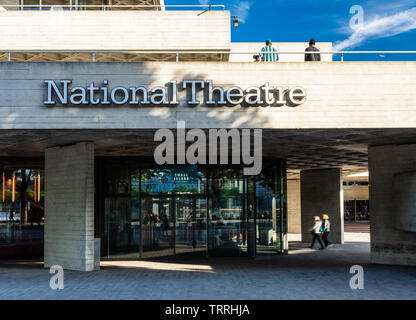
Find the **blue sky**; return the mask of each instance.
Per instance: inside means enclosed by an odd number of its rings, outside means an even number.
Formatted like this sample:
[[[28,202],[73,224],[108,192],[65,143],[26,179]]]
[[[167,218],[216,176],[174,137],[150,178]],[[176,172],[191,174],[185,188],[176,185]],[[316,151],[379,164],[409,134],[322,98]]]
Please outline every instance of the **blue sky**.
[[[334,0],[191,0],[184,1],[171,0],[165,0],[165,4],[224,4],[231,14],[239,17],[240,23],[239,28],[232,28],[232,42],[262,42],[269,37],[275,42],[303,42],[313,38],[319,41],[332,41],[337,49],[359,51],[389,50],[402,51],[416,50],[416,0],[368,0],[364,1]],[[416,54],[408,55],[387,55],[354,56],[346,56],[344,60],[416,60]],[[354,5],[359,5],[363,8],[364,18],[362,27],[354,31],[350,26],[350,20],[354,14],[350,14],[350,8]]]

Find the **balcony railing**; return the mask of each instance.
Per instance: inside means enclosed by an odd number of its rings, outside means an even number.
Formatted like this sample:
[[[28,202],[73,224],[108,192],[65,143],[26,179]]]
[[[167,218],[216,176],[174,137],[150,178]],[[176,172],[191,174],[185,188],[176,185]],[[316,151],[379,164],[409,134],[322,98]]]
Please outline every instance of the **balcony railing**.
[[[42,61],[55,62],[127,62],[150,61],[180,62],[199,61],[216,61],[229,62],[229,55],[244,55],[249,56],[262,55],[262,52],[241,52],[219,51],[171,51],[167,50],[159,51],[144,51],[132,50],[112,51],[108,50],[100,51],[78,51],[72,50],[54,51],[9,50],[11,51],[0,51],[0,61],[6,61],[10,62],[17,61],[22,61],[38,62]],[[320,55],[339,55],[341,63],[344,59],[345,55],[374,55],[397,54],[414,55],[411,61],[416,60],[416,51],[320,51]],[[319,52],[292,51],[278,51],[278,55],[296,55],[315,54]]]
[[[116,10],[156,10],[158,11],[168,9],[195,9],[203,11],[220,10],[225,10],[225,5],[109,5],[88,5],[72,4],[72,0],[68,5],[49,5],[45,4],[33,5],[0,5],[3,8],[7,10],[58,10],[62,11],[81,10],[95,10],[99,11]]]

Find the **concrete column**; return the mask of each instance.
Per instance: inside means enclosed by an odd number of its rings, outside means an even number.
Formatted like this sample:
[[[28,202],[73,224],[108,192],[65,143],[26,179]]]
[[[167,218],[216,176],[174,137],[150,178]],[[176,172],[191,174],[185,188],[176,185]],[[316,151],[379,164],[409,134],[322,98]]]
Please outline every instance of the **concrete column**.
[[[416,143],[407,145],[394,145],[369,147],[369,171],[370,199],[371,261],[374,263],[416,266]]]
[[[94,145],[90,142],[81,142],[74,145],[46,149],[45,154],[45,219],[44,252],[44,266],[49,267],[53,265],[59,265],[66,269],[84,271],[92,271],[94,267]]]
[[[311,170],[305,170],[301,171],[301,214],[302,242],[310,242],[312,238],[311,232],[307,230],[313,226],[313,216],[321,216],[325,213],[329,216],[331,224],[331,232],[328,240],[333,243],[344,243],[344,230],[343,207],[342,180],[341,168],[335,168],[333,169]]]
[[[292,179],[287,181],[287,197],[288,219],[288,232],[292,233],[301,234],[301,212],[300,189],[300,179]]]

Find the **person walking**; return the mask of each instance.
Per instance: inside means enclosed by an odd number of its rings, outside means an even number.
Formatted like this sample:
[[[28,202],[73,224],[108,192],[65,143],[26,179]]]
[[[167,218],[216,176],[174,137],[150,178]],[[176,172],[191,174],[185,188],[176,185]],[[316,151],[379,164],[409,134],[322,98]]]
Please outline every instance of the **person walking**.
[[[279,59],[276,48],[275,49],[272,45],[272,41],[269,39],[267,39],[266,42],[266,46],[262,48],[261,53],[262,51],[261,57],[262,61],[267,62],[277,62]]]
[[[320,250],[325,249],[324,245],[322,241],[321,234],[321,230],[322,224],[320,219],[319,216],[315,216],[314,219],[314,224],[312,228],[308,230],[312,232],[313,240],[312,238],[312,243],[310,247],[311,248],[313,248],[316,238],[321,246]]]
[[[322,229],[323,233],[322,234],[323,241],[325,245],[325,247],[328,247],[330,244],[329,240],[328,242],[328,238],[330,231],[330,225],[329,216],[325,214],[323,214],[322,217],[323,220],[322,225]]]
[[[320,53],[311,53],[314,52],[320,52],[320,50],[319,49],[315,47],[316,43],[314,39],[311,39],[309,42],[309,47],[305,49],[305,52],[312,52],[310,53],[305,53],[305,57],[304,61],[321,61],[321,57]]]

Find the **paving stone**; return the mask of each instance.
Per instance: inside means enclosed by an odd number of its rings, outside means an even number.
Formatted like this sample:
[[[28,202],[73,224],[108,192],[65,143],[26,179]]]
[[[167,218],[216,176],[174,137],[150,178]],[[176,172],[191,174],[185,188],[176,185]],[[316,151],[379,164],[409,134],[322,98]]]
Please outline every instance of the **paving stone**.
[[[370,247],[368,242],[353,242],[342,245],[336,245],[326,250],[315,250],[307,248],[307,244],[291,243],[289,255],[275,255],[259,256],[254,260],[241,257],[231,258],[175,257],[136,261],[102,262],[102,270],[90,272],[64,271],[65,290],[53,290],[49,288],[50,273],[48,269],[44,269],[42,263],[0,261],[0,299],[184,299],[234,299],[238,300],[255,299],[360,299],[416,299],[416,268],[396,266],[370,264]],[[364,290],[352,290],[349,286],[351,275],[349,271],[350,267],[357,264],[364,267]]]

